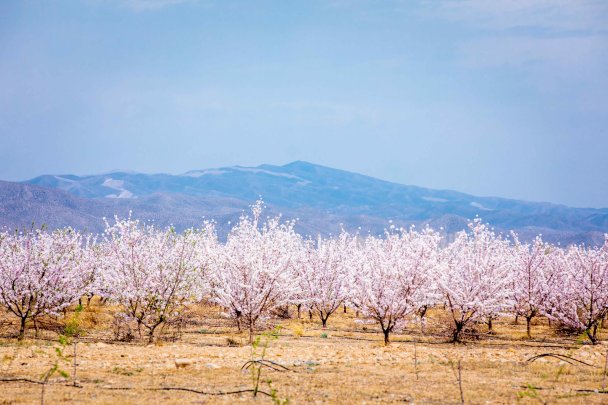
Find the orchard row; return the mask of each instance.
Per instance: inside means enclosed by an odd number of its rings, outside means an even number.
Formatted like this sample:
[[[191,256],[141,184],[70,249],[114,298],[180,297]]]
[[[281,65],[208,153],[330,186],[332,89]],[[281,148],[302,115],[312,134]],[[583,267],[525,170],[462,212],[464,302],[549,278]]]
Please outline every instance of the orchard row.
[[[451,340],[460,341],[467,329],[481,322],[491,323],[493,319],[509,314],[526,319],[528,337],[534,317],[548,317],[557,329],[584,335],[594,344],[598,339],[598,329],[608,313],[608,234],[602,247],[572,246],[565,248],[545,243],[540,236],[530,243],[521,243],[515,234],[503,238],[477,218],[449,244],[433,229],[390,229],[381,237],[344,233],[332,238],[305,239],[294,231],[294,223],[276,218],[261,220],[262,204],[260,200],[254,205],[250,216],[243,215],[230,232],[225,242],[219,242],[213,222],[205,222],[201,228],[178,233],[171,229],[161,229],[130,219],[117,219],[99,237],[66,229],[50,232],[43,230],[0,234],[0,305],[20,320],[19,340],[23,338],[28,324],[44,316],[56,316],[83,297],[96,295],[119,306],[122,317],[153,341],[160,327],[178,317],[187,304],[204,301],[223,307],[238,328],[249,330],[250,340],[256,327],[276,309],[293,305],[317,315],[324,328],[341,305],[348,306],[379,325],[388,345],[391,332],[402,327],[407,319],[418,316],[423,323],[428,309],[438,306],[444,306],[452,319]]]

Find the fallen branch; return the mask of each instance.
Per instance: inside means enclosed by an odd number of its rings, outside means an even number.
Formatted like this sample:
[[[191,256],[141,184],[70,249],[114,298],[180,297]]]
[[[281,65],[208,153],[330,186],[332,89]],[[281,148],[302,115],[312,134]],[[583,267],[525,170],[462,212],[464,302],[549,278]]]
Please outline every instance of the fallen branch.
[[[544,354],[537,355],[530,358],[526,360],[527,362],[531,363],[540,358],[547,357],[553,357],[560,360],[564,361],[570,364],[576,364],[572,362],[574,362],[578,363],[595,368],[599,368],[596,366],[574,358],[569,356],[559,354],[549,353],[542,353]]]
[[[607,394],[608,394],[608,390],[599,390],[583,389],[579,389],[574,391],[577,391],[575,392],[590,393]]]
[[[275,371],[283,372],[286,371],[294,371],[282,365],[267,359],[263,359],[261,360],[251,360],[246,362],[241,368],[241,370],[245,370],[250,368],[251,366],[255,364],[259,364]]]
[[[519,388],[534,390],[553,390],[556,388],[546,387],[541,387],[525,385],[520,385],[522,386],[512,386],[512,388],[520,389]],[[586,393],[593,393],[604,394],[608,394],[608,390],[604,390],[582,389],[578,389],[574,390],[571,390],[575,392]]]
[[[202,395],[216,396],[227,395],[231,395],[245,393],[251,393],[255,390],[250,389],[246,389],[230,391],[209,392],[183,387],[98,387],[105,390],[135,390],[139,389],[149,391],[182,391],[194,393]],[[0,382],[22,382],[41,385],[58,384],[58,383],[43,382],[26,378],[1,378]],[[62,384],[68,387],[79,388],[83,388],[83,385],[75,385],[71,384]],[[271,397],[271,393],[259,390],[257,392],[265,395]]]
[[[59,382],[47,382],[36,380],[29,379],[27,378],[15,377],[17,378],[0,378],[0,382],[23,382],[32,384],[45,385],[60,384]],[[80,385],[74,385],[73,383],[70,383],[66,384],[61,384],[70,387],[81,388],[84,386]]]
[[[35,384],[45,384],[44,382],[36,380],[34,380],[26,378],[2,378],[1,377],[0,382],[25,382]]]
[[[202,395],[216,396],[227,395],[231,395],[245,393],[252,393],[255,391],[252,389],[246,389],[231,391],[210,392],[193,389],[182,387],[101,387],[102,389],[109,390],[133,390],[160,391],[181,391],[194,393]],[[261,390],[258,390],[257,393],[261,393],[272,398],[271,394]]]
[[[540,387],[528,385],[521,385],[519,386],[511,386],[511,388],[514,388],[518,389],[520,388],[534,390],[552,390],[553,388]]]

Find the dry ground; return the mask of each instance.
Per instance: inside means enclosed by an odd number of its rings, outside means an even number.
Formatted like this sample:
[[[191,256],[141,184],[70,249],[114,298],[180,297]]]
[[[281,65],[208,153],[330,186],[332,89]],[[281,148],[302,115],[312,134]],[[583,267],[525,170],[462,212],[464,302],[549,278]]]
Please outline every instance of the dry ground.
[[[271,321],[282,326],[279,339],[270,341],[266,357],[289,368],[287,372],[263,370],[262,379],[270,378],[279,398],[287,399],[293,404],[326,403],[387,403],[460,404],[460,393],[457,381],[457,362],[461,362],[462,388],[466,404],[499,403],[582,403],[593,404],[608,403],[608,395],[592,390],[601,390],[607,345],[584,345],[572,338],[556,336],[546,324],[534,325],[535,340],[525,340],[525,325],[513,325],[513,320],[505,319],[495,323],[495,335],[484,334],[464,345],[448,344],[441,333],[446,324],[445,315],[438,311],[432,315],[428,334],[422,336],[416,323],[411,325],[402,333],[393,335],[391,346],[383,347],[381,335],[375,326],[357,322],[351,310],[346,314],[339,312],[330,317],[327,330],[321,329],[318,319]],[[143,403],[273,403],[271,398],[261,395],[255,400],[250,393],[222,395],[209,395],[251,388],[251,376],[240,368],[251,356],[251,346],[229,345],[228,339],[245,344],[247,336],[238,334],[217,308],[199,307],[192,309],[190,316],[193,321],[176,341],[167,340],[171,334],[152,346],[141,342],[115,342],[111,328],[111,308],[92,304],[81,316],[80,322],[87,333],[77,338],[77,387],[72,387],[73,345],[67,344],[63,349],[65,357],[58,363],[68,374],[67,379],[56,373],[45,387],[46,403],[138,404]],[[31,330],[27,339],[19,344],[11,335],[17,328],[4,313],[0,342],[0,379],[25,378],[38,381],[57,359],[58,333],[44,329],[36,340]],[[40,403],[42,385],[19,381],[0,382],[0,404]],[[532,363],[525,360],[542,353],[553,353],[567,355],[593,365],[572,364],[553,358],[542,358]],[[199,390],[207,394],[173,390],[161,390],[169,387]],[[176,367],[176,360],[186,363],[184,367]],[[260,389],[270,391],[264,382]]]

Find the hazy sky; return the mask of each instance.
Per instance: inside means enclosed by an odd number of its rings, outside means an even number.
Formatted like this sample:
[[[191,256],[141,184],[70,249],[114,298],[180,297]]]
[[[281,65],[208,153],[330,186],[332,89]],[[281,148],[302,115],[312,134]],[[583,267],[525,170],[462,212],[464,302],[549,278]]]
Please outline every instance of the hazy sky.
[[[608,1],[560,0],[369,1],[359,0],[254,1],[168,0],[0,0],[0,180],[23,180],[44,173],[92,174],[117,169],[173,173],[229,165],[284,164],[294,160],[305,160],[408,184],[514,198],[557,202],[578,206],[608,207]]]

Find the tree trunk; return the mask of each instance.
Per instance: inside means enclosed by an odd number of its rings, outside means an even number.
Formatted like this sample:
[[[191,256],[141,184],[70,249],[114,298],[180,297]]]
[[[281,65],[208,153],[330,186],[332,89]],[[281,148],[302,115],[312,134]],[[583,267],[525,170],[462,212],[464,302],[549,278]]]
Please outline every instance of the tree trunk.
[[[489,333],[493,333],[493,324],[492,320],[493,321],[491,317],[489,317],[487,323],[488,327],[488,331]]]
[[[384,329],[383,327],[384,341],[385,346],[388,346],[390,343],[389,335],[390,333],[390,329]]]
[[[322,327],[324,329],[326,329],[327,325],[327,321],[328,317],[323,317],[323,315],[321,315]]]
[[[519,315],[516,315],[514,321],[514,325],[518,325],[519,323]]]
[[[418,312],[418,313],[420,320],[420,325],[421,333],[425,334],[426,332],[426,324],[425,320],[426,314],[428,310],[428,306],[424,305]]]
[[[309,312],[309,320],[311,320],[312,322],[313,316],[312,312],[310,309]]]
[[[153,344],[154,342],[154,332],[156,328],[156,326],[152,326],[149,331],[148,338],[148,344]]]
[[[19,341],[23,340],[25,335],[26,325],[26,318],[23,318],[22,316],[20,323],[20,328],[18,338]]]
[[[345,304],[343,306],[343,313],[347,313],[347,308]]]
[[[531,333],[531,321],[532,317],[531,316],[527,316],[526,319],[526,328],[527,338],[530,339],[532,338]]]
[[[301,319],[301,308],[302,304],[298,304],[297,307],[297,319]]]
[[[253,322],[250,322],[249,325],[249,344],[253,345],[253,336],[254,332],[253,327]]]
[[[461,335],[463,328],[464,324],[460,322],[455,322],[455,327],[453,331],[453,338],[452,342],[455,343],[460,342],[461,340]]]
[[[591,326],[587,328],[585,332],[592,343],[594,346],[597,342],[597,333],[598,325],[599,324],[595,323],[592,328]]]

